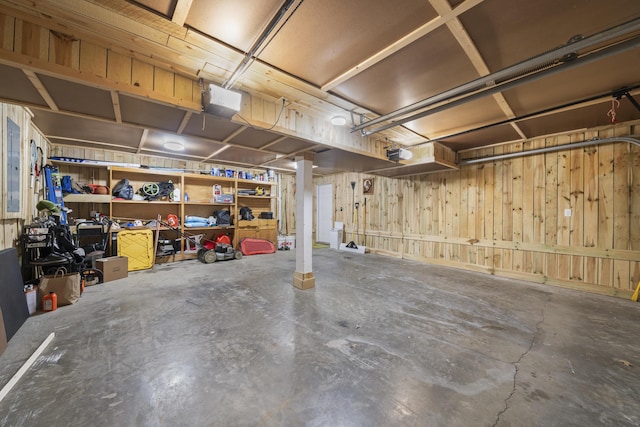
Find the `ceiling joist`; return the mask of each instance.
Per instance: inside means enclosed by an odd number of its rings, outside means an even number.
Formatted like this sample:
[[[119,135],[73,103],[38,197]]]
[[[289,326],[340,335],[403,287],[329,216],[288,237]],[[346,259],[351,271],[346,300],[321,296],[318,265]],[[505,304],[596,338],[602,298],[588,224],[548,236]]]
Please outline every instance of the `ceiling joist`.
[[[192,0],[177,0],[177,2],[173,14],[172,18],[172,22],[180,26],[184,25],[186,19],[192,4]]]
[[[378,52],[322,86],[321,90],[328,92],[337,86],[373,66],[438,28],[475,6],[483,2],[485,0],[467,0],[453,10],[449,10],[448,12],[437,17],[425,24],[388,46]]]
[[[140,154],[143,147],[147,139],[149,130],[148,129],[144,129],[142,133],[141,137],[139,141],[137,151],[136,149],[136,154]]]
[[[117,92],[115,91],[111,91],[110,93],[113,106],[114,116],[115,114],[116,123],[122,124],[122,115],[120,105],[119,96]]]
[[[59,109],[55,102],[36,74],[36,73],[30,70],[23,69],[23,71],[48,106],[52,111],[59,111]]]

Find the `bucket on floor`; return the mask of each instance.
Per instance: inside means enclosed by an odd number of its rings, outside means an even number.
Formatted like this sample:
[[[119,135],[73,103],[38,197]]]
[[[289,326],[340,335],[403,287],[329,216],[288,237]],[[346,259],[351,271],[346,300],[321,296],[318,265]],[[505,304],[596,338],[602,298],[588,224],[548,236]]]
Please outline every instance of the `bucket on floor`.
[[[285,240],[284,244],[286,248],[290,249],[290,250],[295,248],[295,236],[284,236]]]
[[[282,250],[286,248],[285,241],[285,236],[278,236],[277,239],[277,248],[278,250]]]

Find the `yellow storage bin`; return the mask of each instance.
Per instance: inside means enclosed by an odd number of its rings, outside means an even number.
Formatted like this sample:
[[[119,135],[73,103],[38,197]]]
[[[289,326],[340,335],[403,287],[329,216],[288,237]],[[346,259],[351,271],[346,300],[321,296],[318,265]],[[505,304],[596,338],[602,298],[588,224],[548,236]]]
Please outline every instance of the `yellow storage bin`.
[[[128,271],[148,269],[153,266],[154,246],[153,231],[150,229],[137,229],[133,230],[126,230],[120,231],[117,235],[117,255],[128,257]]]

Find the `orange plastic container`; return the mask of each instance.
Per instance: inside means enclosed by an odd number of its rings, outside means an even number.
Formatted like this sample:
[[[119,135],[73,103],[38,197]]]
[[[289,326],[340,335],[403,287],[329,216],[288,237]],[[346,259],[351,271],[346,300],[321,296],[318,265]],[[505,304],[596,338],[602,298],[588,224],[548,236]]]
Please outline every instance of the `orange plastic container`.
[[[46,312],[53,311],[57,309],[57,294],[54,294],[56,293],[52,291],[47,295],[43,296],[42,301],[42,308],[44,312]]]

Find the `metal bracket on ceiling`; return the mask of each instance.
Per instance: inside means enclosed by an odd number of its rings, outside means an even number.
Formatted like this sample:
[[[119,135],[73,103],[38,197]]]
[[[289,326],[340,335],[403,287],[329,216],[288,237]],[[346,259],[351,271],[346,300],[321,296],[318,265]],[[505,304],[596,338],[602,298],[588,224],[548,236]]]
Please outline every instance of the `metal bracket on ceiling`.
[[[635,99],[629,92],[628,88],[622,88],[618,90],[613,92],[612,95],[615,99],[620,100],[623,96],[627,98],[635,107],[639,112],[640,110],[640,105]]]
[[[352,109],[350,112],[351,120],[351,124],[354,125],[355,125],[356,121],[354,115],[360,116],[359,117],[359,125],[362,125],[364,122],[364,114],[362,113],[354,113],[354,111]],[[360,132],[361,134],[361,136],[365,136],[365,132],[363,128]]]

